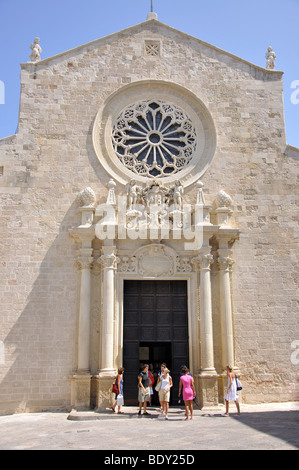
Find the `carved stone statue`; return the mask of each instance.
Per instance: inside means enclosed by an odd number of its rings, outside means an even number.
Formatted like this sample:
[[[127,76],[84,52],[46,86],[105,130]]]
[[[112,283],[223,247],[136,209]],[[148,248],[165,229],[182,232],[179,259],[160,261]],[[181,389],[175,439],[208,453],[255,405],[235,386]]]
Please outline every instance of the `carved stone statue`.
[[[184,189],[179,180],[178,179],[175,183],[175,184],[172,189],[172,194],[173,202],[176,208],[179,210],[182,208],[182,197],[184,193]]]
[[[39,44],[40,39],[35,37],[33,45],[32,43],[30,47],[32,51],[32,52],[29,56],[32,62],[36,62],[40,61],[40,55],[42,52],[42,50]]]
[[[138,203],[138,200],[140,192],[140,188],[136,185],[136,181],[135,180],[131,180],[129,184],[127,185],[126,190],[127,190],[128,202],[129,210],[133,210],[134,206]]]
[[[276,55],[271,46],[270,47],[269,45],[268,50],[265,56],[265,57],[267,60],[266,68],[270,70],[272,70],[276,67],[275,66]]]

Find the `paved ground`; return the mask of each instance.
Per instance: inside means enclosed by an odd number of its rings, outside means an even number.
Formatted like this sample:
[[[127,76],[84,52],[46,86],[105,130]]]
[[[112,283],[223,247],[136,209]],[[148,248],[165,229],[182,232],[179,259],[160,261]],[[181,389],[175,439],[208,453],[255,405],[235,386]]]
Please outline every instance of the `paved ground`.
[[[68,413],[60,412],[25,414],[0,417],[0,450],[106,450],[105,454],[110,458],[113,450],[133,450],[158,451],[162,454],[170,450],[182,451],[211,450],[299,450],[299,403],[270,405],[243,405],[241,417],[237,417],[233,407],[230,417],[222,417],[223,408],[215,408],[203,411],[195,410],[194,421],[184,421],[184,410],[179,408],[171,408],[168,422],[160,416],[157,408],[149,409],[151,416],[137,416],[137,408],[124,407],[125,415],[117,415],[108,410],[103,413],[84,412],[78,413],[74,412]]]

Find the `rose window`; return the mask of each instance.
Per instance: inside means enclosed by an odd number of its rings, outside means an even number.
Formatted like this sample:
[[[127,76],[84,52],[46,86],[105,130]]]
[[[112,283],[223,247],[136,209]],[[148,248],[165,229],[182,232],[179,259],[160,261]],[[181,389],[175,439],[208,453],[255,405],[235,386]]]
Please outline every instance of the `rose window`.
[[[173,104],[158,100],[151,100],[139,102],[126,107],[117,118],[112,130],[112,142],[113,148],[120,162],[128,169],[141,176],[155,178],[174,175],[187,167],[190,163],[196,149],[197,141],[195,128],[191,120],[184,110]]]

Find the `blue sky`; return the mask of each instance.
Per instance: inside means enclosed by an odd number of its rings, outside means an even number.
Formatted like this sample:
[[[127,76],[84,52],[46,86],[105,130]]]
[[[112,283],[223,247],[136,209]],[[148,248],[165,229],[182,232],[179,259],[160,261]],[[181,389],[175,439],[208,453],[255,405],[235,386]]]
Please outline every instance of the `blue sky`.
[[[201,39],[262,67],[266,64],[265,55],[268,45],[272,46],[277,55],[276,69],[284,71],[284,94],[287,143],[299,149],[299,0],[209,0],[152,0],[160,21],[186,33]],[[20,63],[29,61],[30,45],[35,37],[40,37],[40,43],[43,50],[42,58],[46,58],[144,21],[150,8],[150,0],[0,0],[0,104],[1,102],[1,86],[5,85],[5,103],[0,105],[0,138],[14,134],[17,129],[20,88]]]

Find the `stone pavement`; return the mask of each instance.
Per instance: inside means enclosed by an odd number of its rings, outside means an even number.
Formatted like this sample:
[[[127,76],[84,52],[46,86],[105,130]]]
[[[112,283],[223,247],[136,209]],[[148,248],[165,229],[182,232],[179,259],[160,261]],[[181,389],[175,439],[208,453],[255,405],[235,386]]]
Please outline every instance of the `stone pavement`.
[[[142,450],[146,452],[157,451],[165,452],[169,451],[222,450],[299,450],[299,403],[285,403],[283,404],[255,405],[241,405],[241,416],[237,417],[234,406],[231,407],[230,417],[221,417],[225,407],[194,411],[194,421],[185,421],[184,408],[171,408],[168,421],[161,417],[157,408],[149,408],[150,416],[138,416],[136,407],[123,407],[124,415],[118,415],[109,410],[100,413],[90,412],[50,412],[4,416],[0,417],[0,450],[103,450],[109,456],[113,450],[124,451]]]

